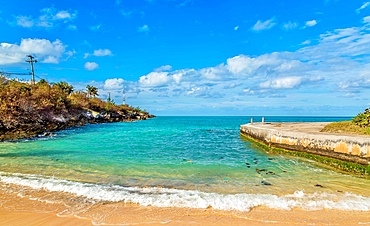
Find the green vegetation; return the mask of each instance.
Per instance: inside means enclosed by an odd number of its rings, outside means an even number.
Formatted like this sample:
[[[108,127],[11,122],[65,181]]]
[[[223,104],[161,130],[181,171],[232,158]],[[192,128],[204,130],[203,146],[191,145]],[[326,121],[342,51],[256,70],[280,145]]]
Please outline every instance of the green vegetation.
[[[88,85],[86,86],[87,90],[87,93],[89,97],[94,97],[98,96],[98,88],[93,86]]]
[[[65,82],[61,82],[50,84],[43,79],[35,84],[31,84],[7,79],[4,77],[0,76],[0,141],[8,139],[15,139],[33,136],[41,132],[63,129],[76,125],[83,125],[89,122],[92,123],[122,121],[139,120],[154,117],[146,112],[140,111],[135,111],[135,108],[128,105],[116,105],[111,98],[106,102],[98,98],[98,88],[87,85],[87,92],[83,91],[75,91],[72,85]]]
[[[340,133],[354,134],[363,135],[370,135],[370,110],[369,108],[364,111],[364,112],[360,113],[350,121],[348,121],[334,122],[327,125],[321,130],[321,132]]]
[[[357,125],[363,128],[369,128],[370,126],[370,109],[368,108],[362,113],[360,113],[355,117],[351,120]]]
[[[310,159],[322,164],[321,166],[325,167],[329,167],[353,174],[359,175],[360,176],[370,178],[370,165],[365,166],[360,164],[344,161],[324,156],[322,156],[305,152],[295,151],[291,150],[287,150],[280,148],[270,147],[265,144],[245,135],[241,133],[244,138],[250,142],[270,153],[283,154],[297,157],[301,157],[306,159]]]
[[[0,120],[10,117],[27,116],[30,114],[41,113],[45,111],[49,111],[55,113],[69,112],[81,109],[91,109],[95,111],[105,111],[107,104],[112,111],[117,111],[121,110],[126,111],[135,111],[135,108],[127,105],[120,105],[118,106],[111,100],[107,102],[95,97],[98,95],[98,88],[87,85],[87,92],[81,91],[74,91],[73,86],[65,82],[59,82],[51,85],[46,81],[42,79],[37,83],[33,85],[16,81],[8,80],[0,77],[0,113],[1,111]]]

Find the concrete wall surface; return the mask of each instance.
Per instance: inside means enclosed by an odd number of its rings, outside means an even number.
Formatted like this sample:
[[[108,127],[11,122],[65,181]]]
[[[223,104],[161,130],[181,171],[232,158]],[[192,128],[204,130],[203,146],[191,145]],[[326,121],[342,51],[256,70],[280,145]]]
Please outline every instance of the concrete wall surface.
[[[342,135],[316,132],[309,129],[305,132],[302,128],[309,128],[311,124],[313,129],[319,123],[286,123],[288,124],[282,123],[277,124],[275,123],[254,123],[252,124],[240,125],[240,132],[244,135],[264,143],[270,147],[275,147],[321,155],[366,165],[370,165],[370,136]]]

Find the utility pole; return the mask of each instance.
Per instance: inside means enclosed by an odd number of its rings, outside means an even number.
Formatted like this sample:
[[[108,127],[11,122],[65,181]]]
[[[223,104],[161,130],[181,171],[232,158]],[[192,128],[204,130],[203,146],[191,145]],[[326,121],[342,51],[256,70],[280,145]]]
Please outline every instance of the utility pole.
[[[35,84],[34,69],[33,63],[36,63],[37,62],[36,58],[35,60],[32,58],[35,58],[31,55],[26,56],[30,58],[29,60],[26,60],[26,62],[29,62],[31,66],[32,76],[31,80],[31,84]]]
[[[126,104],[126,101],[125,90],[122,91],[123,100],[123,104]]]

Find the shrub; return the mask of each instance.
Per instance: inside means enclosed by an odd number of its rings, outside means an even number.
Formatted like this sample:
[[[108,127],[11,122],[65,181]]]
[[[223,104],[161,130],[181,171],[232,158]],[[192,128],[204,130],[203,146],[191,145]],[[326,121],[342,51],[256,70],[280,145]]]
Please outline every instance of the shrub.
[[[361,127],[370,127],[370,110],[368,107],[363,113],[360,113],[355,117],[351,120],[357,125]]]

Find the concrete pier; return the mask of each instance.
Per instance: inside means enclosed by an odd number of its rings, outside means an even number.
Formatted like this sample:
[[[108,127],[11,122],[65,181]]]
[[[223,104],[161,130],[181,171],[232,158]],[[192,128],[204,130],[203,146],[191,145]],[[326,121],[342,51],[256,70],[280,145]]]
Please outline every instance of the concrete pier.
[[[241,125],[240,127],[240,131],[242,135],[263,143],[270,147],[282,148],[284,149],[305,152],[334,158],[342,160],[366,165],[370,165],[370,136],[352,135],[347,135],[319,132],[327,123],[320,123],[316,122],[314,123],[257,123]]]

